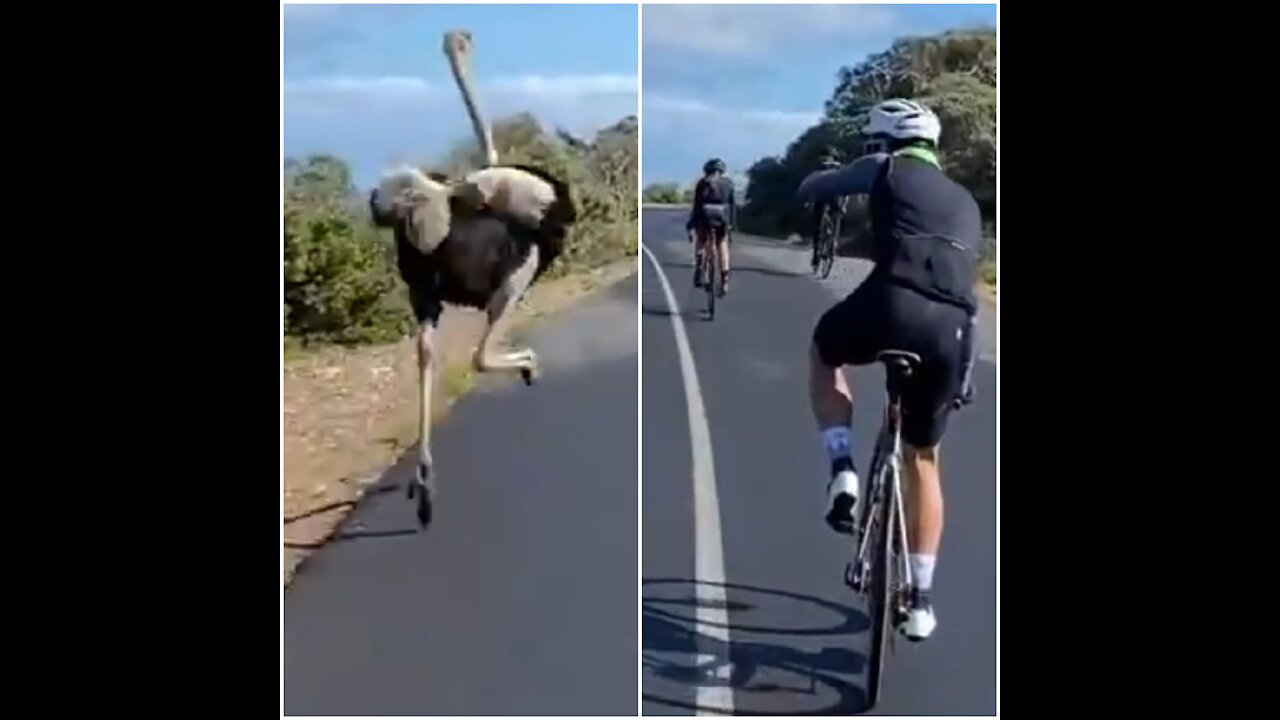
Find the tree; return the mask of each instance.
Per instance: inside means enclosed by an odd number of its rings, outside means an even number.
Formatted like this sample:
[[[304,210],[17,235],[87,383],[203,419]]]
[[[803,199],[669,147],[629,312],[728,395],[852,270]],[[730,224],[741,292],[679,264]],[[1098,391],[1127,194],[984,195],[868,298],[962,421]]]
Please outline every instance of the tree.
[[[805,232],[805,214],[795,201],[795,192],[803,178],[818,168],[822,152],[828,147],[834,148],[847,160],[858,156],[865,139],[861,132],[868,109],[891,96],[916,98],[938,113],[943,126],[939,152],[945,171],[974,194],[987,224],[994,223],[996,151],[996,37],[994,28],[945,32],[935,36],[900,38],[888,50],[872,55],[856,66],[840,68],[822,120],[799,135],[780,157],[763,158],[750,167],[747,204],[742,213],[744,226],[762,233]],[[867,228],[864,202],[850,203],[850,217],[843,225],[846,235],[856,237]]]

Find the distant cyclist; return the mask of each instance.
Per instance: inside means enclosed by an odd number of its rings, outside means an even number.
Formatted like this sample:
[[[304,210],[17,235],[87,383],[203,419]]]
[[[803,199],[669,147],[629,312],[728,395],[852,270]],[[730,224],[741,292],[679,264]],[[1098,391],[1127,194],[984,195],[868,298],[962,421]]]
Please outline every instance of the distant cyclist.
[[[829,209],[834,226],[835,237],[839,237],[841,225],[847,207],[848,197],[844,196],[827,201],[815,203],[812,208],[812,244],[811,263],[812,269],[816,271],[819,265],[819,238],[821,234],[822,217],[824,209]],[[820,163],[823,170],[831,170],[841,166],[837,152],[830,147],[824,154]]]
[[[816,172],[800,183],[799,198],[819,202],[854,194],[869,195],[875,269],[855,291],[826,311],[816,324],[810,350],[810,398],[832,469],[827,490],[826,522],[839,533],[853,533],[859,492],[850,427],[853,403],[840,366],[873,364],[878,350],[895,349],[918,354],[923,360],[903,394],[904,486],[911,568],[917,587],[910,601],[910,612],[897,630],[916,642],[930,636],[937,624],[930,596],[943,522],[943,504],[937,451],[951,408],[971,399],[969,375],[973,362],[977,306],[974,294],[981,223],[978,206],[970,193],[943,173],[935,153],[941,129],[935,113],[909,100],[889,100],[872,107],[864,133],[875,143],[875,151],[838,170]]]
[[[703,164],[704,176],[698,180],[694,190],[693,206],[686,227],[691,241],[695,243],[695,262],[694,287],[702,287],[698,270],[709,238],[714,232],[716,240],[715,247],[718,252],[721,272],[721,283],[717,293],[722,296],[727,292],[730,267],[729,262],[729,236],[736,223],[736,201],[733,181],[725,175],[725,163],[716,157]]]

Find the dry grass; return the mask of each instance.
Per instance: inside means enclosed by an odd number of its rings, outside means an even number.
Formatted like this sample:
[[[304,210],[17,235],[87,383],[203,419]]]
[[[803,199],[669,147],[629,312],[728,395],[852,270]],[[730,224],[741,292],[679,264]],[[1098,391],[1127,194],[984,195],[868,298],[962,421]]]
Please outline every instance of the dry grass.
[[[416,441],[416,363],[413,339],[407,338],[390,345],[326,349],[289,357],[284,366],[284,559],[283,582],[287,584],[298,564],[311,548],[326,539],[364,491]],[[443,315],[438,338],[442,356],[439,380],[443,397],[436,405],[437,420],[447,412],[451,404],[471,388],[473,377],[469,362],[484,326],[483,312],[450,307]],[[536,284],[518,311],[513,330],[569,306],[593,290],[617,282],[635,271],[636,258],[630,258],[590,271]]]

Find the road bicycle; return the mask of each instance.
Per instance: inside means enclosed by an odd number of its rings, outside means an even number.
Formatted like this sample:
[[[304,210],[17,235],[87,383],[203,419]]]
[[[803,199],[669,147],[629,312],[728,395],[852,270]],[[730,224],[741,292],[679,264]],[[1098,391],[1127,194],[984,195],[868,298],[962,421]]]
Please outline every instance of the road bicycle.
[[[823,280],[828,277],[833,267],[837,234],[837,225],[831,205],[826,204],[823,208],[819,224],[818,233],[815,243],[815,257],[814,270]]]
[[[824,280],[828,277],[833,267],[840,230],[841,221],[845,214],[848,201],[846,196],[833,201],[823,203],[814,244],[812,263],[814,271]]]
[[[901,395],[906,382],[920,366],[921,358],[916,354],[895,350],[878,352],[876,359],[885,366],[887,403],[883,421],[874,450],[856,532],[857,548],[855,557],[845,567],[845,583],[865,598],[872,633],[867,665],[867,708],[874,707],[878,701],[886,651],[886,634],[891,652],[893,645],[890,629],[905,619],[913,583],[910,565],[907,561],[909,551],[902,491]]]
[[[713,236],[706,241],[695,271],[700,287],[706,292],[706,302],[705,309],[707,320],[714,320],[717,295],[722,272],[719,261],[717,244]]]
[[[886,653],[886,638],[891,652],[894,648],[891,626],[895,627],[907,619],[914,581],[908,560],[910,547],[907,536],[901,477],[902,470],[901,403],[903,389],[922,362],[920,355],[900,350],[885,350],[877,353],[876,360],[885,366],[886,408],[874,450],[870,469],[856,528],[857,550],[854,559],[845,567],[845,583],[865,598],[872,633],[871,646],[868,654],[866,695],[868,711],[878,703]],[[971,376],[967,371],[959,395],[951,400],[951,407],[957,410],[972,403],[974,398]],[[971,320],[970,333],[976,329],[976,316]]]

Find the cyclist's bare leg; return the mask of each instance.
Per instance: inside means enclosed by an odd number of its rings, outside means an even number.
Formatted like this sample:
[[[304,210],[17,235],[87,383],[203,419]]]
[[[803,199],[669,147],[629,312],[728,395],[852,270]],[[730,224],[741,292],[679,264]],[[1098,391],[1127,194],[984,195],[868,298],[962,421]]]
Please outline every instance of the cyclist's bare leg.
[[[721,281],[721,295],[727,289],[729,270],[730,271],[728,242],[726,229],[724,236],[718,238],[718,249],[719,266]]]
[[[904,479],[905,507],[907,518],[908,540],[911,553],[933,557],[938,553],[943,526],[943,500],[938,462],[938,447],[920,448],[904,445]]]
[[[927,638],[937,625],[928,595],[932,587],[933,576],[943,527],[943,500],[938,463],[938,446],[919,448],[904,443],[904,460],[903,487],[910,561],[914,584],[918,592],[913,599],[911,611],[902,630],[908,637],[918,640]]]
[[[701,288],[701,275],[700,270],[702,266],[705,250],[705,239],[704,234],[697,228],[690,231],[693,235],[694,247],[694,288]]]
[[[811,343],[809,377],[811,409],[822,436],[824,448],[831,463],[831,480],[828,486],[828,505],[826,521],[837,532],[852,534],[854,530],[853,508],[858,494],[858,482],[852,459],[850,428],[852,415],[852,397],[845,378],[839,367],[828,366],[822,359],[816,345]]]
[[[809,353],[810,363],[810,395],[812,411],[820,430],[824,431],[833,427],[850,427],[852,413],[852,403],[851,394],[843,374],[838,367],[827,366],[822,359],[815,344],[811,344]]]

